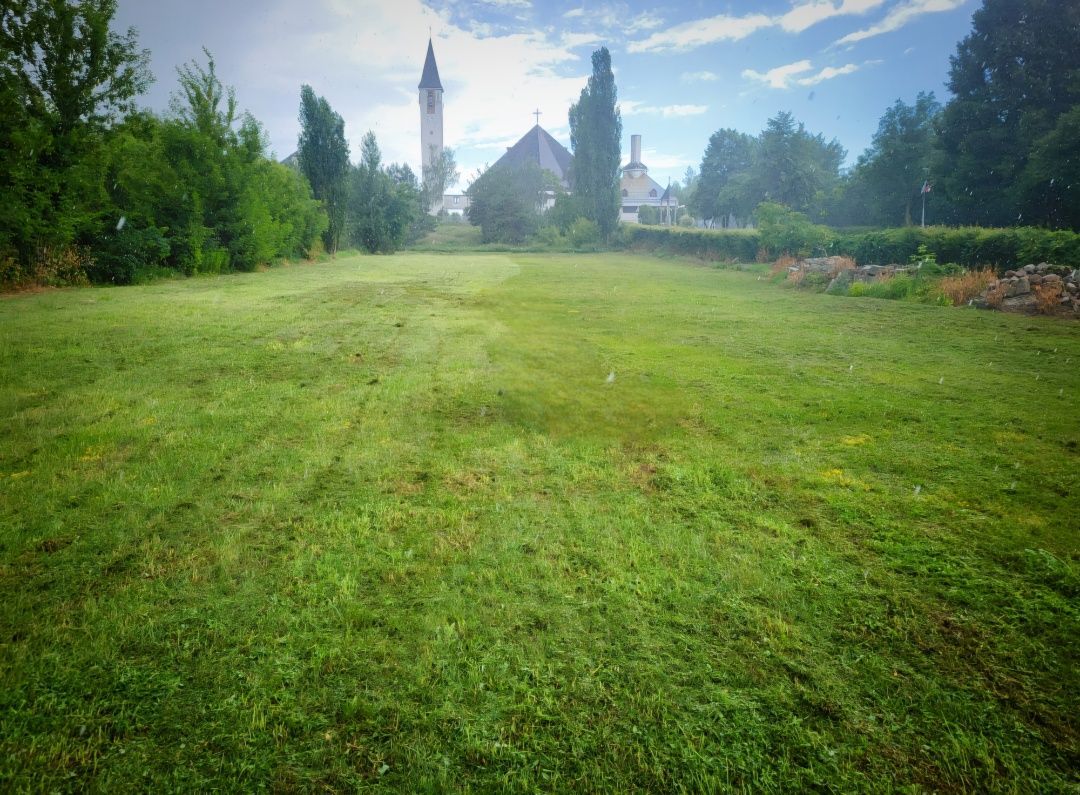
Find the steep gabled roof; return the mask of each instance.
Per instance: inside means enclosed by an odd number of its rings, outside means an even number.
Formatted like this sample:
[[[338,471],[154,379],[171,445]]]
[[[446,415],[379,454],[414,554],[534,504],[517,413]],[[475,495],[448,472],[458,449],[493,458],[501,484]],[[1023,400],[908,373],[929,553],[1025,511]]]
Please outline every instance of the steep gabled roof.
[[[439,76],[432,45],[430,38],[425,62],[421,79],[417,89],[432,89],[443,90]]]
[[[566,148],[538,125],[536,125],[528,132],[495,163],[497,165],[519,166],[526,162],[533,162],[554,173],[564,185],[569,185],[569,172],[573,156]]]

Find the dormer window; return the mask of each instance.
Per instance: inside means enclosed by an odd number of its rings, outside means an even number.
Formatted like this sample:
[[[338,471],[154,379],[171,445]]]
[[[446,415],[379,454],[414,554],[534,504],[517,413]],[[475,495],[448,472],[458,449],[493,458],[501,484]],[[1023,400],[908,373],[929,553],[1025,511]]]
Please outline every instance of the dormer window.
[[[628,192],[626,189],[622,189],[621,193],[622,197],[628,197]]]
[[[649,196],[653,198],[657,197],[657,192],[655,189],[651,189],[649,193]]]

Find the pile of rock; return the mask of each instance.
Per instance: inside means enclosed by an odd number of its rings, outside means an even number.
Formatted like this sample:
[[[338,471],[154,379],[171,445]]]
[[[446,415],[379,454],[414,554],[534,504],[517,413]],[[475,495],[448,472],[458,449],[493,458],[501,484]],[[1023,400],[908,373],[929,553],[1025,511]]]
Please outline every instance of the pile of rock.
[[[906,274],[915,272],[916,268],[890,264],[888,265],[864,265],[837,272],[833,277],[826,289],[831,292],[844,290],[854,282],[869,283],[874,283],[891,279],[898,274]]]
[[[854,282],[872,283],[890,279],[898,274],[914,272],[915,266],[903,266],[894,264],[857,266],[851,258],[839,256],[808,258],[797,261],[788,267],[788,279],[801,285],[809,274],[819,274],[829,280],[826,289],[831,290],[845,288]],[[825,283],[819,280],[818,284]]]
[[[972,301],[973,305],[982,308],[996,308],[1004,311],[1025,312],[1071,312],[1080,314],[1080,270],[1045,263],[1027,265],[1006,272],[1001,278],[991,283],[983,293]]]
[[[815,258],[807,258],[797,261],[788,268],[789,273],[821,273],[831,277],[844,270],[853,268],[854,262],[848,258],[837,256]]]

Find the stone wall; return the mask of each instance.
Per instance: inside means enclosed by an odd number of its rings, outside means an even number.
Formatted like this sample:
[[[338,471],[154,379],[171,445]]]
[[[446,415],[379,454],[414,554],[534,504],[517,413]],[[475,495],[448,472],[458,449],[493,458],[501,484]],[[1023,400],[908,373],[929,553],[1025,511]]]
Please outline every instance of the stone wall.
[[[1080,270],[1046,263],[1026,265],[1017,269],[1006,271],[1002,277],[994,282],[979,296],[972,301],[972,305],[982,308],[990,308],[1015,312],[1053,314],[1065,313],[1080,314]]]

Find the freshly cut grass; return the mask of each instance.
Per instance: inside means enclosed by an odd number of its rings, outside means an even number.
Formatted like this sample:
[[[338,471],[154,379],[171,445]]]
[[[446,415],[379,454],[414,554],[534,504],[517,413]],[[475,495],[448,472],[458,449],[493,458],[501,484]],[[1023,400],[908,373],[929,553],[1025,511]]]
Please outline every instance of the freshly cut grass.
[[[1080,783],[1078,570],[1080,326],[1056,320],[782,291],[760,276],[635,256],[409,255],[351,258],[260,273],[126,288],[58,291],[0,299],[0,784],[8,790],[669,791],[1074,791]]]

